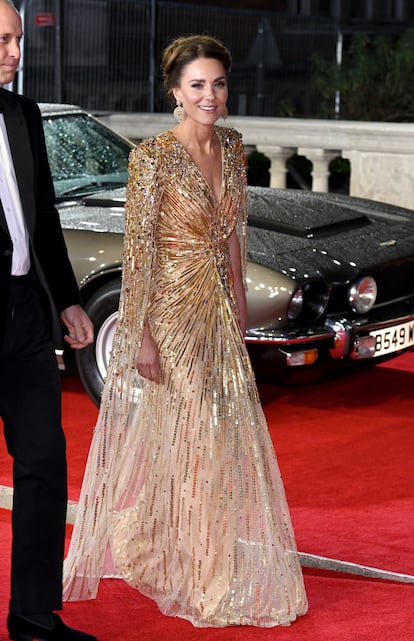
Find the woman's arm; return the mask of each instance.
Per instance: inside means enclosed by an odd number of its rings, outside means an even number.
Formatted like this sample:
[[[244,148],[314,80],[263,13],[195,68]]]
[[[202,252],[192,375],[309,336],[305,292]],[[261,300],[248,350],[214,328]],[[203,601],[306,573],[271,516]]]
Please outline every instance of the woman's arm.
[[[124,331],[126,343],[129,347],[131,359],[128,364],[137,370],[140,375],[155,382],[160,382],[160,362],[158,348],[151,334],[148,322],[151,284],[156,254],[155,232],[162,193],[159,177],[159,157],[156,139],[150,139],[132,151],[130,157],[127,190],[123,264],[123,278],[118,326]]]
[[[246,294],[242,276],[240,246],[236,231],[234,229],[228,240],[230,259],[233,274],[234,284],[234,289],[238,310],[239,322],[243,337],[246,331],[247,315],[247,307]]]

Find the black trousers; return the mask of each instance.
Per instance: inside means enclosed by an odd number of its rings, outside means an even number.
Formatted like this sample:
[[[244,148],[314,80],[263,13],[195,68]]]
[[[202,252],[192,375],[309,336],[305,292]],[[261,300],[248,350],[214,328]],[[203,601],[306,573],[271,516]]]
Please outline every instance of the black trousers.
[[[11,292],[6,329],[0,348],[0,415],[3,420],[5,437],[8,451],[13,458],[13,475],[14,493],[12,523],[11,610],[17,614],[45,613],[62,608],[62,576],[67,498],[66,445],[61,423],[61,381],[48,326],[39,301],[37,289],[30,277],[11,278]]]

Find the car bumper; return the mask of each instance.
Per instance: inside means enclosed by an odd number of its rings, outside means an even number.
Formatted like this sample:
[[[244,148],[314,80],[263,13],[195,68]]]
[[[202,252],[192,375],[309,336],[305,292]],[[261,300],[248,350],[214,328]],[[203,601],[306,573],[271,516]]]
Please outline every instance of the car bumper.
[[[255,344],[263,347],[274,348],[283,356],[287,366],[296,366],[311,365],[323,361],[340,361],[347,360],[354,361],[376,359],[384,360],[414,347],[414,311],[409,314],[403,314],[396,317],[371,321],[364,319],[352,320],[341,318],[329,319],[325,326],[305,330],[297,329],[269,329],[265,330],[255,329],[248,330],[245,342],[253,348]]]

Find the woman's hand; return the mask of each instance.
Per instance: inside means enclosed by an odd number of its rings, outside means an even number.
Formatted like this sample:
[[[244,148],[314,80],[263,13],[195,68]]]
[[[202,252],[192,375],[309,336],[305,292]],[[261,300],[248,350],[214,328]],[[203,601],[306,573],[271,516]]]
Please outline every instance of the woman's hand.
[[[161,369],[158,349],[153,339],[149,329],[148,324],[145,324],[144,328],[142,341],[137,360],[137,371],[139,375],[147,379],[156,383],[161,383]]]

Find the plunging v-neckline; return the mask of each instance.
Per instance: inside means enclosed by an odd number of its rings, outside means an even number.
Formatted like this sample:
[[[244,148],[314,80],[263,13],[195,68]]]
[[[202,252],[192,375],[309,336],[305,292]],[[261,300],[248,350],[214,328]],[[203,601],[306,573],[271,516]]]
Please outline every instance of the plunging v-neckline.
[[[220,192],[218,196],[217,195],[213,188],[207,180],[203,172],[183,143],[178,139],[172,130],[167,131],[174,139],[190,160],[196,171],[201,178],[208,189],[216,205],[219,205],[222,199],[223,193],[224,162],[223,146],[221,138],[215,126],[214,131],[217,138],[219,145],[220,149],[221,165],[221,169]]]

